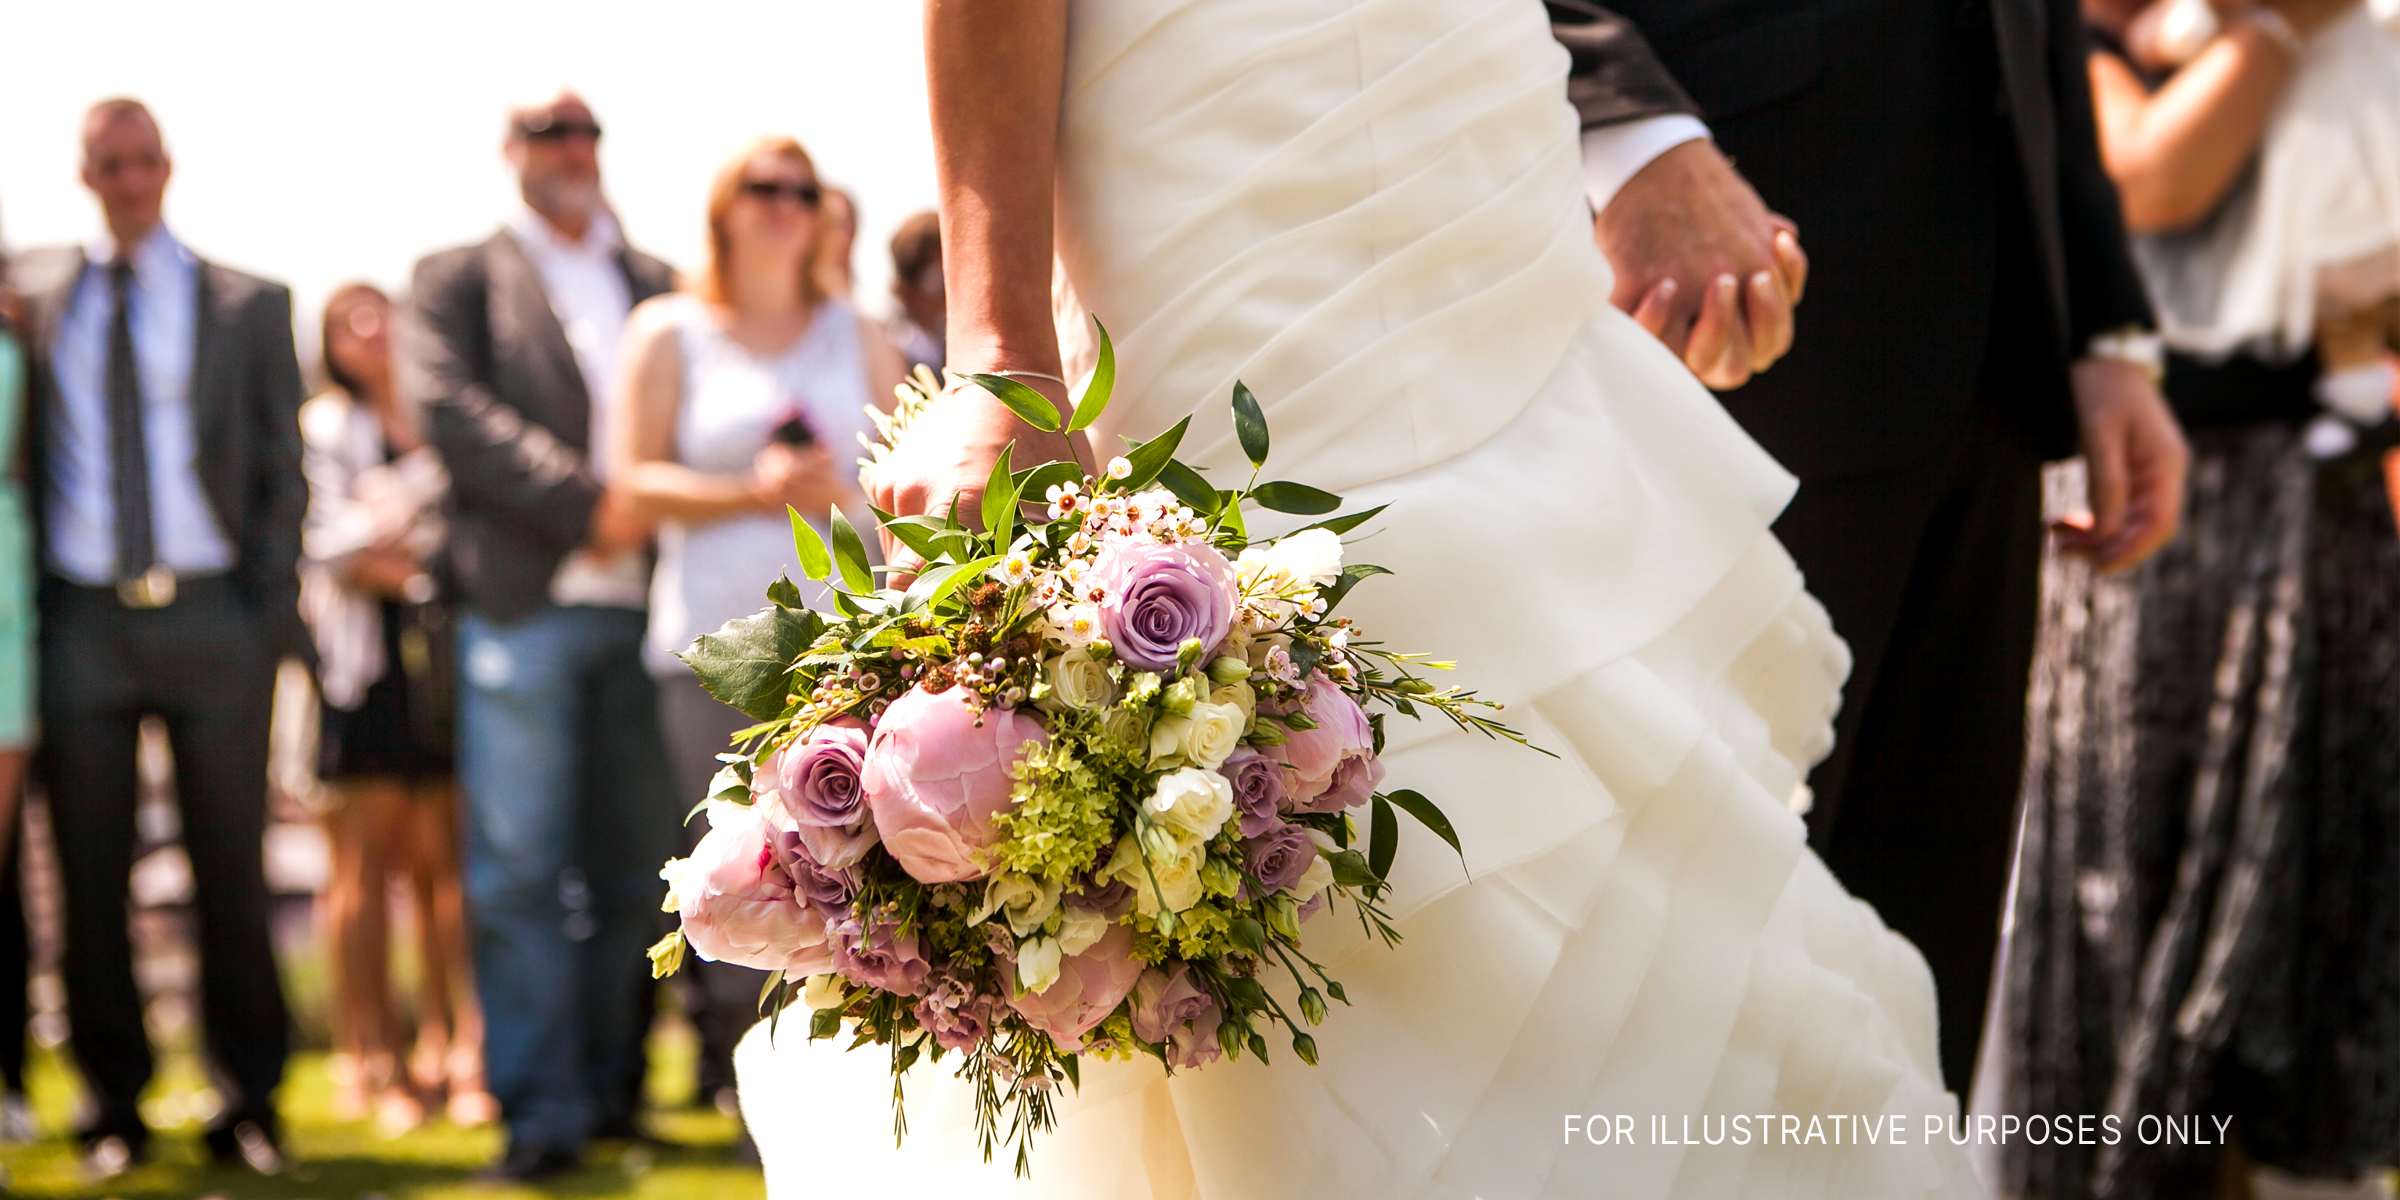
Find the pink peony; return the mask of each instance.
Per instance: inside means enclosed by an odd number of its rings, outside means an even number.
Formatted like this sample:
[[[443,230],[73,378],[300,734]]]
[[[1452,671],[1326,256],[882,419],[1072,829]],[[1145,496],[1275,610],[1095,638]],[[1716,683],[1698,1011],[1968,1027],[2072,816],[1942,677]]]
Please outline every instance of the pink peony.
[[[1366,714],[1348,694],[1321,674],[1312,674],[1301,706],[1316,727],[1294,731],[1272,752],[1285,764],[1287,792],[1296,812],[1334,812],[1367,799],[1365,792],[1350,800],[1346,792],[1336,793],[1336,774],[1346,761],[1372,758],[1373,736]],[[1344,785],[1354,791],[1358,781],[1355,777]],[[1373,782],[1381,779],[1379,767]]]
[[[1362,755],[1345,757],[1337,767],[1326,791],[1311,803],[1311,811],[1330,812],[1366,804],[1384,780],[1388,768],[1370,752]]]
[[[1094,577],[1106,593],[1100,604],[1101,622],[1118,658],[1138,669],[1164,672],[1176,666],[1181,644],[1196,637],[1205,651],[1218,645],[1229,634],[1236,597],[1236,581],[1231,567],[1220,553],[1203,543],[1165,544],[1144,540],[1111,542],[1094,562]]]
[[[1169,1064],[1182,1069],[1195,1069],[1217,1059],[1222,1054],[1216,1040],[1221,1015],[1215,998],[1198,980],[1187,963],[1177,961],[1166,973],[1154,968],[1143,971],[1133,991],[1132,1025],[1135,1036],[1148,1043],[1165,1043]]]
[[[1133,935],[1129,927],[1115,923],[1101,939],[1081,953],[1062,958],[1057,980],[1043,993],[1017,992],[1008,1003],[1032,1026],[1050,1034],[1064,1051],[1080,1052],[1083,1036],[1109,1016],[1133,989],[1142,972],[1142,964],[1131,956]]]
[[[763,773],[802,841],[806,842],[813,862],[837,870],[854,865],[878,840],[860,780],[870,732],[864,722],[844,717],[813,729],[803,738],[774,753]]]
[[[867,749],[863,779],[866,798],[885,848],[913,878],[925,883],[967,880],[986,872],[977,852],[999,840],[991,819],[1009,806],[1012,782],[1007,771],[1028,743],[1049,741],[1041,722],[1028,711],[974,708],[969,690],[955,687],[936,694],[919,687],[905,694],[882,715]]]
[[[710,806],[712,826],[676,879],[675,896],[686,942],[704,959],[802,975],[823,972],[831,963],[825,916],[796,897],[790,876],[777,861],[776,843],[779,832],[759,809],[725,803]]]

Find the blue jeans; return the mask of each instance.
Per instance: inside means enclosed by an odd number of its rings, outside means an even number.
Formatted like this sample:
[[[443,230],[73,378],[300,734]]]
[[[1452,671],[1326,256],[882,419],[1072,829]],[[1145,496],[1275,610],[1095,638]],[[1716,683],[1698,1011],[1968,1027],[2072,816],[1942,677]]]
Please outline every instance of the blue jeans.
[[[678,805],[658,720],[656,687],[640,660],[646,617],[633,609],[551,608],[505,626],[469,612],[461,623],[458,769],[466,810],[464,874],[474,934],[474,961],[486,1025],[486,1071],[514,1142],[579,1148],[600,1123],[633,1116],[649,981],[644,948],[660,934],[661,865],[676,849]]]

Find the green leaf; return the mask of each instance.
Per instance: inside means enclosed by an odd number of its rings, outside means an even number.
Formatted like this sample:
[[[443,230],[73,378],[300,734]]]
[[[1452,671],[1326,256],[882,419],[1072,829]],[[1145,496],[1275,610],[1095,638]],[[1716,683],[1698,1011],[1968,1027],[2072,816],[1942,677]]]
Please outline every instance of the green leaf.
[[[965,584],[981,576],[1000,563],[1004,555],[995,554],[976,559],[958,566],[956,570],[931,588],[927,600],[928,606],[935,605]]]
[[[1080,1083],[1079,1058],[1073,1054],[1064,1054],[1059,1057],[1058,1061],[1071,1086],[1079,1091]]]
[[[813,612],[777,606],[728,622],[716,632],[699,637],[678,656],[694,670],[704,688],[716,698],[763,722],[780,716],[786,703],[788,676],[795,659],[814,642],[824,628],[824,618]]]
[[[1235,429],[1239,443],[1254,469],[1263,468],[1269,452],[1269,432],[1263,413],[1255,397],[1245,384],[1237,380],[1233,388],[1231,402]]]
[[[792,506],[786,505],[793,534],[796,557],[804,572],[813,581],[822,581],[831,573],[832,565],[825,543],[811,525]]]
[[[1357,513],[1339,516],[1316,523],[1305,528],[1323,528],[1338,535],[1348,533],[1384,511],[1390,505],[1386,504]]]
[[[966,378],[989,391],[1027,423],[1045,432],[1059,432],[1061,428],[1059,416],[1053,402],[1039,392],[1006,376],[987,374],[968,374]]]
[[[1131,471],[1125,479],[1114,482],[1115,490],[1128,493],[1139,491],[1155,480],[1173,458],[1174,453],[1191,420],[1189,414],[1158,438],[1132,446],[1127,456]]]
[[[920,516],[899,518],[874,510],[882,528],[920,557],[930,562],[939,557],[945,550],[937,532],[941,527],[940,523],[930,518]]]
[[[1389,793],[1385,798],[1408,813],[1440,837],[1458,853],[1464,869],[1463,850],[1459,839],[1449,820],[1434,803],[1416,791],[1403,789]]]
[[[829,510],[833,553],[845,586],[852,593],[862,595],[874,591],[873,575],[863,544],[858,535],[837,506],[831,506]]]
[[[797,587],[785,576],[779,572],[777,580],[768,587],[767,598],[773,603],[786,608],[802,609],[807,607]]]
[[[1379,879],[1387,878],[1396,853],[1398,838],[1397,819],[1383,795],[1373,797],[1369,842],[1368,865],[1371,872]]]
[[[1067,427],[1069,431],[1083,430],[1093,423],[1105,410],[1111,398],[1115,377],[1115,359],[1112,342],[1096,315],[1093,319],[1097,340],[1097,358],[1093,372],[1072,397],[1074,404],[1072,416]]]
[[[1158,482],[1184,503],[1203,516],[1214,516],[1220,504],[1219,494],[1197,471],[1176,460],[1171,460],[1158,476]]]
[[[1004,447],[993,466],[982,499],[981,513],[985,529],[989,532],[995,549],[1005,548],[1009,543],[1017,510],[1017,494],[1013,483],[1010,463],[1014,442]]]
[[[1342,502],[1339,496],[1310,486],[1286,481],[1271,481],[1254,488],[1250,497],[1265,507],[1275,511],[1303,515],[1314,515],[1334,511]]]
[[[1356,563],[1344,567],[1341,577],[1319,592],[1327,605],[1328,614],[1341,602],[1355,585],[1365,578],[1375,575],[1392,574],[1390,570],[1374,564]]]
[[[1233,921],[1228,928],[1228,940],[1237,948],[1251,955],[1256,956],[1263,954],[1265,949],[1265,929],[1256,919],[1245,916]]]
[[[747,772],[741,769],[744,763],[728,763],[719,770],[709,783],[706,799],[734,798],[741,802],[747,802],[751,795],[750,781]]]
[[[1373,873],[1365,857],[1356,850],[1345,850],[1328,857],[1337,884],[1346,887],[1364,887],[1381,882],[1381,878]]]

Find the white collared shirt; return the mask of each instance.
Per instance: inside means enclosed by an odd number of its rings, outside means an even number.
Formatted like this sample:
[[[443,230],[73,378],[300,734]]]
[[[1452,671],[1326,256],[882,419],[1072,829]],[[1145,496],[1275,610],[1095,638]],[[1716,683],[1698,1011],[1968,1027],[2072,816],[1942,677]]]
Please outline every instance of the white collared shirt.
[[[190,394],[196,349],[200,263],[161,225],[133,249],[129,321],[141,393],[154,544],[159,561],[185,576],[227,571],[237,557],[203,491],[195,466],[196,432]],[[119,249],[105,232],[87,245],[87,263],[59,325],[51,361],[61,404],[46,422],[45,536],[49,569],[76,583],[105,587],[118,579],[115,506],[107,382],[110,330],[116,310],[108,271]]]
[[[506,228],[540,274],[547,300],[573,352],[588,393],[587,461],[595,477],[605,479],[611,420],[617,399],[614,382],[618,351],[632,303],[629,284],[618,255],[624,245],[618,223],[607,211],[596,212],[582,239],[570,241],[530,208],[520,208],[507,219]],[[581,547],[565,557],[550,584],[552,603],[641,609],[647,606],[650,568],[645,553],[625,553],[602,564]]]
[[[1660,154],[1688,141],[1709,138],[1709,130],[1698,118],[1680,113],[1622,122],[1587,130],[1580,136],[1587,195],[1596,214],[1604,210],[1622,186]]]

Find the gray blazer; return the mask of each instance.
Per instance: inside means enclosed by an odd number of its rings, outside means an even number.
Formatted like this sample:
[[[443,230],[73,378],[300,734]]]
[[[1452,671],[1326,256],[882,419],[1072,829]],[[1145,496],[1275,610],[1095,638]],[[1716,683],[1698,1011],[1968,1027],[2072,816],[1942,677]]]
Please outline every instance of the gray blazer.
[[[298,412],[304,393],[294,345],[291,293],[285,286],[205,261],[200,264],[195,353],[189,394],[195,431],[194,467],[213,513],[237,551],[232,580],[263,618],[278,653],[306,653],[297,607],[300,529],[309,496],[302,470]],[[32,388],[30,460],[37,530],[46,537],[40,513],[47,492],[45,423],[61,403],[51,365],[57,331],[88,261],[80,247],[30,251],[11,262],[12,275],[25,296]]]
[[[424,406],[430,435],[452,477],[452,520],[448,555],[462,599],[473,609],[500,622],[521,619],[548,603],[548,586],[565,556],[585,540],[602,488],[590,468],[589,417],[592,398],[535,266],[505,230],[480,244],[437,252],[417,264],[409,306],[399,327],[398,376],[402,398]],[[618,255],[634,303],[671,289],[672,269],[658,259],[627,248]]]

